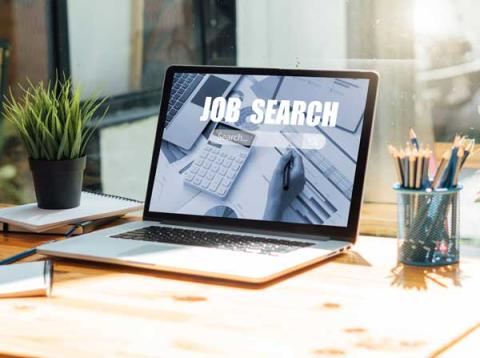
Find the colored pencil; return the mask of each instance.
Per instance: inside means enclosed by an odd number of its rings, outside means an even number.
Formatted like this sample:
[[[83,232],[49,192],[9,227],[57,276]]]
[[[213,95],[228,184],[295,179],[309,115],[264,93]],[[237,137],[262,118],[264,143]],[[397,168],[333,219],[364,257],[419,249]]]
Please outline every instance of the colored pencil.
[[[409,132],[409,141],[407,141],[404,148],[397,148],[392,145],[388,145],[388,150],[394,161],[396,176],[398,182],[403,188],[418,189],[447,189],[457,186],[460,173],[467,159],[480,151],[475,151],[475,143],[474,139],[470,139],[465,136],[455,135],[451,149],[444,152],[438,166],[435,165],[435,158],[432,151],[428,145],[425,147],[418,139],[414,130],[410,127]]]
[[[445,151],[443,155],[440,163],[437,169],[433,180],[432,187],[433,189],[437,188],[439,182],[442,174],[444,170],[445,166],[446,166],[450,156],[450,151],[448,150],[446,151]]]
[[[411,144],[418,150],[419,148],[419,143],[416,134],[412,128],[410,128],[409,131],[409,135]]]
[[[456,165],[454,171],[454,175],[452,183],[453,186],[457,186],[458,182],[459,172],[460,174],[461,167],[464,157],[464,150],[461,146],[457,152],[457,158]]]
[[[408,180],[409,176],[408,169],[408,160],[407,153],[402,149],[400,152],[400,157],[402,161],[403,172],[403,176],[404,180],[403,179],[404,187],[408,187]]]
[[[418,153],[417,160],[416,168],[415,183],[415,188],[418,189],[420,188],[422,182],[422,178],[424,162],[424,150],[420,150],[422,151]]]
[[[409,158],[409,187],[412,188],[414,187],[415,179],[415,165],[416,161],[415,157],[415,153],[412,151],[410,154],[408,160]]]
[[[464,154],[464,158],[463,156],[462,162],[460,166],[460,170],[462,169],[469,155],[473,154],[475,145],[475,141],[473,138],[468,144],[465,149]]]
[[[457,153],[461,144],[461,136],[456,135],[451,148],[450,157],[445,169],[439,185],[442,188],[447,188],[451,187],[453,183],[453,179],[457,161]]]
[[[428,188],[430,185],[429,170],[429,166],[431,155],[431,151],[427,145],[427,149],[425,149],[424,154],[424,161],[422,175],[422,184],[421,184],[423,188]]]
[[[389,147],[389,150],[394,159],[395,171],[396,171],[397,179],[401,186],[403,186],[403,173],[402,164],[400,160],[398,152],[395,147],[394,148],[391,144]]]

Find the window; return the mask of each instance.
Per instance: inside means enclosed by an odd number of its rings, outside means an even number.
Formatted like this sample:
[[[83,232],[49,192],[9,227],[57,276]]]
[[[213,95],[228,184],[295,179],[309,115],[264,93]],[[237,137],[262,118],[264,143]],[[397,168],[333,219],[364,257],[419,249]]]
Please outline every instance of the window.
[[[45,79],[59,69],[72,75],[75,85],[83,87],[85,96],[97,92],[109,97],[109,115],[90,148],[87,185],[114,194],[144,198],[165,67],[174,63],[296,68],[374,69],[381,75],[376,121],[365,191],[365,201],[376,205],[385,212],[390,211],[396,199],[390,185],[395,181],[393,164],[386,149],[387,144],[400,144],[406,141],[408,128],[413,127],[425,142],[434,143],[437,156],[457,132],[480,140],[478,97],[480,92],[480,29],[475,15],[480,6],[475,0],[366,0],[356,1],[300,0],[205,0],[112,0],[0,1],[1,10],[0,37],[13,38],[9,85],[24,81],[26,75],[36,81]],[[19,178],[1,179],[0,201],[21,202],[33,199],[24,155],[13,133],[5,126],[4,132],[7,137],[0,162],[0,166],[10,165],[23,173]],[[480,234],[474,220],[480,216],[480,205],[472,201],[480,186],[477,162],[472,160],[460,179],[464,184],[461,202],[463,237],[480,240]],[[36,35],[33,40],[24,33]]]
[[[136,92],[147,92],[161,89],[165,69],[172,63],[183,64],[236,64],[235,47],[235,3],[224,1],[209,1],[201,2],[190,0],[173,1],[169,0],[106,0],[100,1],[90,0],[82,1],[68,0],[67,11],[71,73],[75,82],[83,87],[85,96],[96,91],[101,91],[110,97]],[[160,99],[156,97],[155,105]]]
[[[15,84],[25,85],[28,79],[35,82],[48,80],[50,74],[55,66],[52,49],[50,45],[54,42],[52,33],[50,12],[46,11],[49,7],[49,1],[44,0],[32,1],[5,1],[0,1],[0,110],[2,107],[3,97],[7,92],[9,85],[16,96],[20,93],[19,88]],[[31,201],[34,196],[31,178],[22,144],[14,131],[3,119],[0,113],[0,203],[15,203]]]

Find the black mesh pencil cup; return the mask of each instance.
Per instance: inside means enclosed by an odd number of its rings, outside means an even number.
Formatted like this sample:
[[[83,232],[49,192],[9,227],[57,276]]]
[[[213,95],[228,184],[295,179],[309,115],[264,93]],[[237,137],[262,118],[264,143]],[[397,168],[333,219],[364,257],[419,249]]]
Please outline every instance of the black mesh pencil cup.
[[[397,225],[398,247],[398,260],[404,264],[418,266],[436,266],[453,264],[459,262],[459,192],[463,188],[459,185],[452,189],[420,190],[406,189],[397,184],[393,187],[397,194]]]

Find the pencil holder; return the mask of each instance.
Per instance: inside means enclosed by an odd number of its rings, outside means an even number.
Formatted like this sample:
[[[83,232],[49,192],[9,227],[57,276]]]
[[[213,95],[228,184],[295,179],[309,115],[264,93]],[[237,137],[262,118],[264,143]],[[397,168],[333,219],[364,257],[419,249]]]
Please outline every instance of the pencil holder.
[[[402,188],[397,184],[393,187],[397,194],[397,225],[398,247],[398,260],[404,264],[418,266],[437,266],[453,264],[459,262],[459,192],[463,188],[459,185],[451,189],[429,190],[415,190]]]

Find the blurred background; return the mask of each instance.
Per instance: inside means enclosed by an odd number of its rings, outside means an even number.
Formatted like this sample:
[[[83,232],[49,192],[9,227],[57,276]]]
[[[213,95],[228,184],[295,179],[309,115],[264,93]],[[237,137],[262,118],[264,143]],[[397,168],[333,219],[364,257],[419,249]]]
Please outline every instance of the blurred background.
[[[378,71],[381,77],[373,142],[367,176],[365,200],[370,213],[377,211],[380,219],[387,213],[394,215],[395,199],[391,186],[395,180],[393,164],[385,146],[389,144],[400,146],[406,142],[409,127],[413,127],[424,142],[433,144],[437,157],[441,155],[457,132],[480,141],[480,23],[477,19],[480,3],[474,0],[295,0],[52,0],[0,0],[0,90],[1,98],[11,88],[14,97],[19,94],[17,84],[50,80],[58,72],[70,75],[75,85],[82,87],[85,98],[93,94],[108,96],[109,115],[89,147],[86,188],[144,200],[165,69],[171,64],[195,64],[324,69],[372,69]],[[0,203],[18,204],[35,200],[25,151],[15,132],[0,116]],[[465,240],[480,243],[480,231],[476,222],[480,217],[480,204],[473,203],[480,186],[480,158],[472,158],[460,179],[464,185],[461,200],[461,233]],[[362,232],[384,234],[367,229],[364,224]],[[391,220],[384,225],[393,225]]]

